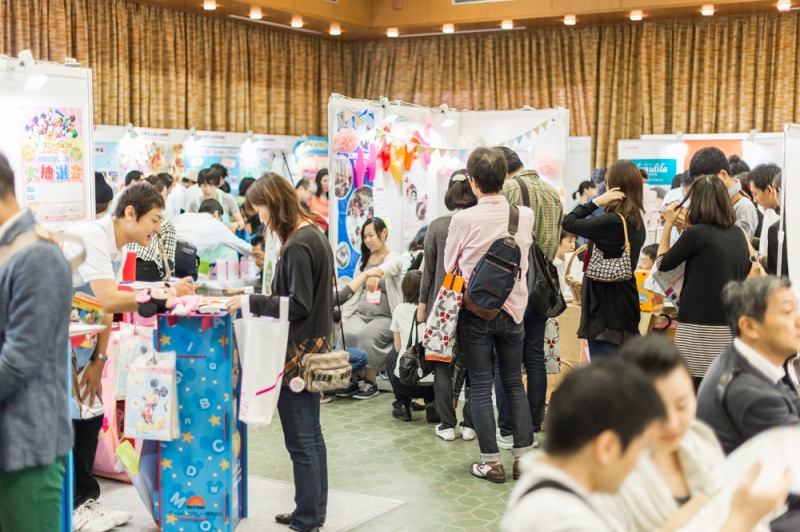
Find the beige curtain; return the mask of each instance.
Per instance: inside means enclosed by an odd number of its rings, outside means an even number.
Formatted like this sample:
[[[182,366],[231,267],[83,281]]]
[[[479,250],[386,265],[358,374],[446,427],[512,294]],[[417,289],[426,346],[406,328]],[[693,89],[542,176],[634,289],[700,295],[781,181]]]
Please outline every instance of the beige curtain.
[[[38,58],[62,62],[67,55],[94,69],[95,123],[240,131],[280,134],[327,134],[327,100],[332,92],[359,98],[377,99],[380,95],[429,106],[445,103],[456,108],[474,110],[564,106],[571,111],[571,134],[592,136],[595,166],[605,166],[616,160],[616,140],[648,134],[765,131],[780,131],[784,123],[800,120],[800,68],[799,14],[793,13],[581,28],[569,28],[346,43],[115,0],[0,0],[0,52],[14,55],[29,47]]]

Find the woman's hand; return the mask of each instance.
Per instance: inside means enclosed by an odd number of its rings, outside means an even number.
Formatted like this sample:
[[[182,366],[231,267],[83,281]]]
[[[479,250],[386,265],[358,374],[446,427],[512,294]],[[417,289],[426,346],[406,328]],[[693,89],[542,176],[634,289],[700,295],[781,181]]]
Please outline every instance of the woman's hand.
[[[233,312],[242,308],[242,296],[234,296],[225,304],[229,313],[233,313]]]
[[[418,307],[416,319],[418,323],[423,323],[427,321],[427,303],[419,303]]]
[[[661,532],[674,532],[681,529],[689,523],[710,500],[708,496],[702,493],[697,493],[691,497],[689,501],[683,505],[663,524],[659,530]]]
[[[624,192],[623,194],[618,187],[609,190],[602,195],[598,197],[594,200],[595,204],[600,207],[603,207],[614,201],[621,201],[626,197]]]
[[[379,286],[379,277],[371,277],[367,280],[366,284],[366,288],[368,292],[374,292]]]
[[[670,227],[675,226],[682,214],[685,214],[685,210],[680,204],[676,202],[671,204],[666,207],[664,211],[663,216],[665,227],[668,226]]]
[[[749,531],[765,517],[779,509],[785,502],[788,496],[792,480],[791,471],[787,468],[784,472],[783,478],[774,486],[768,489],[757,492],[753,490],[755,482],[762,469],[762,464],[756,462],[733,495],[729,517],[720,532]]]
[[[231,296],[244,294],[245,290],[244,288],[238,287],[224,287],[223,289],[223,293],[227,296]]]

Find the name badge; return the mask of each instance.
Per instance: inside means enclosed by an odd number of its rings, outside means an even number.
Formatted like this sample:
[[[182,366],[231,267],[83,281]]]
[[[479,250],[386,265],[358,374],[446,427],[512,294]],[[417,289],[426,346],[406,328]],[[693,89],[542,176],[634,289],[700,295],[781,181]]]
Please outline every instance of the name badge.
[[[378,288],[374,291],[367,291],[366,300],[366,304],[380,304],[381,300],[381,290],[382,289]]]

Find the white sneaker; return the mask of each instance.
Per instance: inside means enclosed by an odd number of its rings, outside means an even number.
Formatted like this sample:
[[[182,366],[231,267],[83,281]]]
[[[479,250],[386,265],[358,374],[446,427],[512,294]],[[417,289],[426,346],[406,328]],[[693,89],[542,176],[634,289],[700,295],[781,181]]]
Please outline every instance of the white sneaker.
[[[476,433],[474,429],[467,427],[462,426],[461,429],[461,435],[463,440],[468,441],[474,440],[476,437]]]
[[[116,526],[114,519],[109,515],[102,515],[92,507],[94,500],[90,500],[85,503],[73,511],[73,531],[78,532],[106,532],[112,529]]]
[[[501,449],[511,450],[514,446],[514,441],[513,434],[505,437],[501,436],[500,430],[497,428],[496,435],[497,446]]]
[[[455,441],[455,428],[442,428],[441,429],[442,425],[437,425],[435,431],[436,435],[446,441]]]
[[[538,448],[540,443],[538,433],[534,433],[533,443],[533,447],[536,448]]]
[[[119,526],[126,523],[131,520],[132,516],[129,512],[123,511],[116,511],[109,508],[97,500],[91,500],[86,503],[92,510],[103,517],[109,517],[115,523],[114,526]]]

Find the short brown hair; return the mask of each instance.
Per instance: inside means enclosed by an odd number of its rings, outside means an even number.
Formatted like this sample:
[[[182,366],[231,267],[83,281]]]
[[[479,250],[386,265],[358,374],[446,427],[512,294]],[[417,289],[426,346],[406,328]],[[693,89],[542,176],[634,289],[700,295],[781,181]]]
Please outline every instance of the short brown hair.
[[[697,177],[689,192],[689,200],[688,215],[689,221],[692,225],[705,224],[729,227],[735,224],[736,217],[729,193],[722,179],[715,175],[705,175]]]
[[[608,169],[606,179],[608,191],[616,187],[625,194],[624,200],[611,202],[605,207],[605,211],[620,214],[637,229],[641,227],[643,222],[641,214],[643,210],[643,190],[642,175],[638,167],[629,160],[620,160],[611,165]]]
[[[262,175],[254,184],[250,186],[246,194],[245,207],[248,212],[255,212],[253,205],[264,205],[269,211],[270,216],[268,228],[277,235],[284,244],[300,222],[305,221],[316,226],[316,220],[304,211],[300,205],[296,191],[286,179],[275,173],[269,172]]]
[[[401,289],[403,294],[404,302],[418,304],[420,295],[421,272],[418,270],[412,270],[407,272],[401,283]]]

